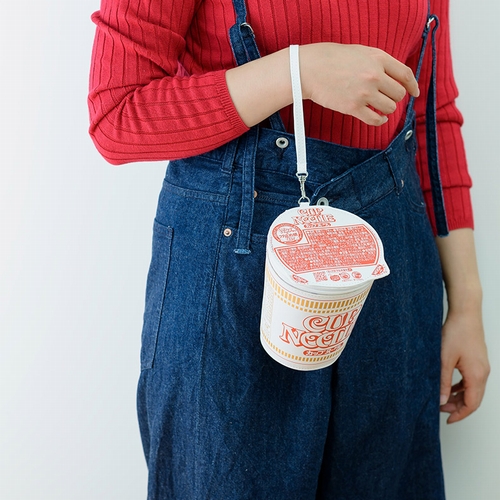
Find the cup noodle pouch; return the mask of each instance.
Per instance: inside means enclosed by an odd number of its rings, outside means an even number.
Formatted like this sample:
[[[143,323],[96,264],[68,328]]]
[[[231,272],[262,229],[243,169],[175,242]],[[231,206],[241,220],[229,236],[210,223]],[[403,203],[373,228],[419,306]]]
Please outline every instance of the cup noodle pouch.
[[[331,365],[341,354],[351,333],[374,280],[389,275],[389,269],[384,259],[382,242],[376,232],[369,224],[353,214],[333,207],[303,205],[284,212],[275,220],[268,233],[264,292],[261,322],[261,343],[268,354],[275,360],[288,367],[299,370],[314,370]]]

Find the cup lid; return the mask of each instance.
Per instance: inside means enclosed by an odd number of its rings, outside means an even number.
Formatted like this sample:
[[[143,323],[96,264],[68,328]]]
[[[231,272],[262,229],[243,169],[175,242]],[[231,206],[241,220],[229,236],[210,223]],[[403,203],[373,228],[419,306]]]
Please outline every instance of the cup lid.
[[[273,223],[268,234],[268,255],[273,267],[283,280],[300,287],[313,288],[352,287],[387,276],[390,271],[384,259],[383,245],[375,229],[361,218],[349,212],[329,206],[316,206],[302,205],[283,212]]]

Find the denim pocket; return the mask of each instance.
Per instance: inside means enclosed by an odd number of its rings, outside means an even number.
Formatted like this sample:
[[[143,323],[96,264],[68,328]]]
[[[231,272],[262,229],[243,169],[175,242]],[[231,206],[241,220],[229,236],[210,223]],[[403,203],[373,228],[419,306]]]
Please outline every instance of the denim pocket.
[[[141,359],[141,370],[152,368],[156,350],[158,335],[163,307],[168,274],[170,259],[173,234],[173,228],[164,226],[155,220],[153,230],[153,234],[152,257],[147,279],[146,292],[146,300],[142,336]]]
[[[300,192],[297,188],[297,193],[293,195],[284,195],[273,193],[268,193],[259,191],[254,203],[254,210],[252,231],[252,235],[257,237],[261,236],[267,239],[267,234],[270,227],[276,218],[288,209],[298,206],[298,199],[300,196]]]

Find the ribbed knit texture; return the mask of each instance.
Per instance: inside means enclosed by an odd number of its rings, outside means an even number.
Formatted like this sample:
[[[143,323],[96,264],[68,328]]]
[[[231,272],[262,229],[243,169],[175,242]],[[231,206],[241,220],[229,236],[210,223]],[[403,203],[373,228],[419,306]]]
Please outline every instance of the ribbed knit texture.
[[[222,145],[248,131],[233,105],[225,81],[225,71],[235,65],[227,32],[236,20],[231,0],[101,0],[101,9],[92,16],[97,28],[91,68],[89,104],[91,120],[90,133],[100,153],[111,163],[176,159],[200,154]],[[265,55],[291,45],[327,41],[368,45],[380,48],[415,69],[421,42],[421,34],[427,18],[427,0],[371,0],[274,0],[270,2],[247,0],[248,20],[254,29],[261,54]],[[455,105],[457,90],[453,76],[450,51],[448,0],[432,0],[432,13],[439,17],[441,26],[438,31],[438,78],[437,101],[441,174],[450,229],[473,226],[469,189],[471,185],[460,129],[462,117]],[[352,117],[325,109],[309,101],[303,102],[307,136],[354,147],[381,149],[387,146],[404,122],[406,98],[382,127],[369,126]],[[416,103],[419,149],[417,165],[427,203],[431,207],[425,148],[425,101],[430,72],[430,50],[429,46],[420,80],[421,95]],[[287,130],[294,131],[290,106],[281,112]]]

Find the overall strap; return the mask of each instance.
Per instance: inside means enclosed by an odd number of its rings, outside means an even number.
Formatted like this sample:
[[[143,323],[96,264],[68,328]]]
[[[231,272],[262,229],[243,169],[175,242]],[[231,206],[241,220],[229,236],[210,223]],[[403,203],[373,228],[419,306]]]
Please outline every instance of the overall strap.
[[[438,17],[434,16],[429,18],[426,28],[428,30],[434,21],[434,26],[431,33],[432,47],[432,67],[426,109],[426,137],[428,165],[433,203],[436,226],[438,236],[447,236],[449,232],[447,221],[439,166],[438,143],[436,109],[436,51],[435,34],[439,24]]]
[[[436,112],[436,68],[437,56],[435,35],[436,31],[439,26],[439,20],[437,16],[431,14],[430,5],[430,0],[428,2],[428,18],[422,36],[423,41],[415,76],[417,81],[419,81],[421,71],[428,40],[430,35],[431,40],[432,58],[432,67],[428,90],[426,106],[426,143],[428,166],[435,221],[438,236],[447,236],[449,232],[447,221],[439,166],[438,143]],[[410,124],[414,119],[415,115],[413,107],[415,98],[412,96],[409,101],[405,126]]]
[[[428,4],[428,19],[422,35],[423,41],[415,78],[419,79],[429,35],[430,33],[432,48],[432,68],[427,99],[426,116],[426,132],[428,165],[435,220],[438,236],[445,236],[449,233],[439,168],[436,111],[436,47],[435,34],[439,24],[438,16],[430,15],[430,0]],[[232,0],[236,15],[236,24],[230,28],[229,33],[232,50],[238,65],[244,64],[260,57],[253,30],[247,21],[247,13],[245,0]],[[237,253],[249,253],[249,235],[251,219],[244,226],[246,234],[238,246]],[[268,118],[273,129],[285,132],[285,128],[278,112]],[[411,123],[414,119],[414,97],[411,97],[408,104],[406,122],[405,126]],[[251,192],[253,174],[248,172],[245,181],[247,190]],[[250,197],[248,202],[243,201],[243,205],[253,205],[253,197]],[[247,212],[250,207],[244,206],[242,212]]]
[[[245,0],[233,0],[233,4],[236,15],[236,23],[229,29],[229,34],[231,46],[237,65],[241,65],[261,57],[255,38],[254,32],[247,20],[247,12]],[[268,118],[272,129],[284,132],[286,131],[279,112],[276,112]]]
[[[426,50],[431,26],[434,20],[436,20],[435,30],[439,25],[437,16],[431,15],[430,4],[430,0],[428,0],[428,11],[427,20],[426,24],[422,33],[422,43],[417,66],[415,74],[415,79],[419,82],[422,67]],[[406,121],[405,125],[409,124],[413,121],[414,117],[414,105],[415,97],[411,96],[408,104]],[[434,50],[432,56],[433,66],[435,63],[435,52]],[[430,86],[432,83],[430,81]]]
[[[241,255],[247,255],[251,253],[250,244],[254,207],[255,158],[259,133],[259,127],[252,127],[240,142],[240,146],[244,152],[242,171],[242,193],[240,215],[235,253]],[[233,0],[233,4],[236,15],[236,24],[229,29],[230,43],[237,65],[241,65],[261,57],[257,45],[253,29],[247,22],[247,12],[245,0]],[[269,122],[272,129],[282,132],[286,132],[284,124],[278,111],[269,117]]]

